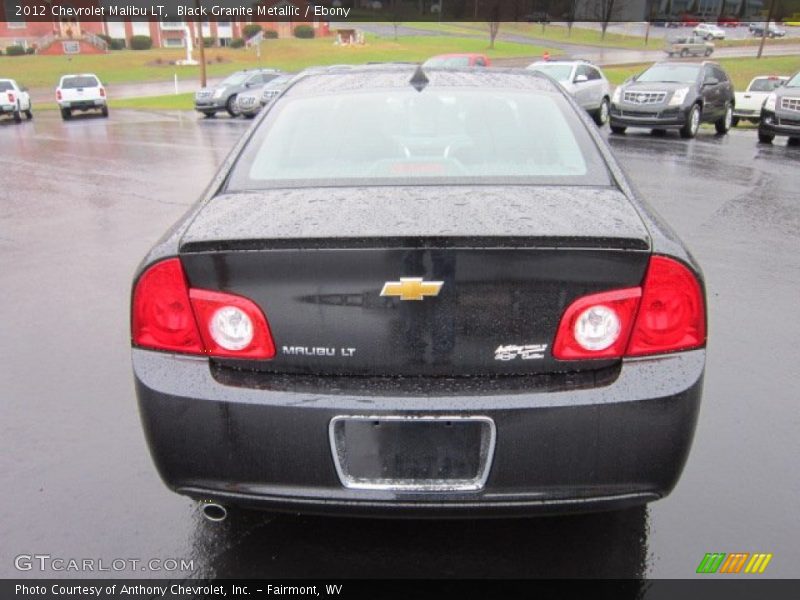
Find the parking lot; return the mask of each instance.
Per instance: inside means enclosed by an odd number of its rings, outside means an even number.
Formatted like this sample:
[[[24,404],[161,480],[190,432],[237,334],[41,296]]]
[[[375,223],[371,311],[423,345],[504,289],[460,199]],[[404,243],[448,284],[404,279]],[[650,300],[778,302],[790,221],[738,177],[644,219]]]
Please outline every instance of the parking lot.
[[[772,146],[757,145],[755,130],[735,130],[721,137],[704,128],[694,141],[633,130],[611,138],[612,147],[638,187],[685,241],[705,271],[709,308],[709,345],[704,398],[692,453],[673,495],[646,508],[604,514],[509,521],[402,522],[236,514],[220,525],[204,521],[193,503],[166,490],[152,465],[138,419],[131,374],[128,317],[131,274],[150,246],[196,199],[249,121],[222,118],[204,121],[193,114],[115,111],[108,120],[89,116],[62,123],[56,112],[39,112],[31,123],[0,123],[0,318],[4,340],[0,347],[0,485],[4,491],[4,517],[0,522],[0,577],[49,575],[15,570],[14,556],[37,553],[74,559],[189,559],[193,566],[168,576],[263,577],[498,576],[691,577],[706,552],[773,552],[768,577],[794,577],[800,557],[800,472],[798,468],[800,418],[796,380],[800,326],[796,313],[800,286],[800,200],[797,183],[800,149],[779,138]],[[166,575],[138,570],[105,574],[129,577]]]

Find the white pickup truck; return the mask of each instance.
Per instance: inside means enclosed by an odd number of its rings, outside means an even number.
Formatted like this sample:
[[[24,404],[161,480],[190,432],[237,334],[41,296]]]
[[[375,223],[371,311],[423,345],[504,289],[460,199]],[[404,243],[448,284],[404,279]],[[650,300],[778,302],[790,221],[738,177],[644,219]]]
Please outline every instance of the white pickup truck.
[[[788,79],[788,77],[782,76],[759,76],[754,78],[744,92],[735,92],[735,103],[733,113],[732,125],[736,127],[741,119],[745,119],[757,124],[760,120],[762,106],[769,95],[777,88],[783,85]]]
[[[56,91],[56,99],[60,109],[62,118],[66,120],[71,118],[73,111],[99,110],[105,118],[109,114],[106,91],[104,87],[97,76],[93,74],[73,74],[62,76]]]
[[[28,120],[33,119],[31,100],[26,88],[20,87],[15,80],[9,79],[0,79],[0,115],[10,114],[16,123],[21,122],[23,112]]]

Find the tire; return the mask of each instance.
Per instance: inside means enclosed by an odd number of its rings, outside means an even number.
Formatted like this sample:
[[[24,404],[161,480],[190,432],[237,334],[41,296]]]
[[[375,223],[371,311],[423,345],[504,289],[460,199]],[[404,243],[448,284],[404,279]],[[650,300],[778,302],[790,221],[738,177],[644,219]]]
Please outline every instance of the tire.
[[[212,111],[205,111],[203,112],[204,118],[214,118],[216,115],[216,113]]]
[[[787,145],[790,146],[800,146],[800,138],[796,137],[789,137],[787,141]]]
[[[689,52],[687,48],[685,48],[680,51],[680,57],[684,57],[688,56]]]
[[[30,108],[24,111],[27,121],[28,120],[32,120],[33,118],[33,114],[31,108]]]
[[[102,116],[106,119],[109,115],[109,109],[107,105],[106,105],[102,107],[101,112]]]
[[[603,127],[607,123],[609,119],[610,109],[610,103],[608,98],[604,97],[599,108],[593,112],[592,116],[595,122],[598,127]]]
[[[711,49],[706,49],[704,53],[704,54],[706,57],[711,56],[711,55],[713,52],[713,50]]]
[[[71,109],[67,108],[64,108],[60,109],[62,120],[67,120],[71,119],[72,116]]]
[[[739,117],[734,117],[736,116],[732,117],[731,124],[732,127],[737,127],[739,123],[740,119]]]
[[[612,132],[612,133],[620,135],[625,134],[627,127],[625,126],[621,126],[611,125],[610,128]]]
[[[237,95],[235,94],[228,98],[226,105],[226,110],[231,117],[235,117],[239,114],[235,109]]]
[[[701,110],[699,105],[695,103],[692,107],[687,117],[685,125],[679,131],[681,137],[685,139],[690,139],[695,137],[699,128],[701,116]]]
[[[673,58],[674,56],[674,52],[669,52],[667,53],[669,58]]]
[[[717,134],[722,135],[727,134],[731,127],[733,118],[732,113],[733,111],[731,105],[726,105],[725,112],[723,116],[715,122],[715,127]]]
[[[775,136],[773,134],[765,133],[759,131],[758,136],[759,143],[766,144],[771,144],[773,141]]]
[[[22,113],[18,110],[13,113],[13,119],[15,123],[21,123],[22,119],[21,114]]]
[[[256,114],[252,113],[242,115],[247,119],[251,119],[250,120],[255,118]]]

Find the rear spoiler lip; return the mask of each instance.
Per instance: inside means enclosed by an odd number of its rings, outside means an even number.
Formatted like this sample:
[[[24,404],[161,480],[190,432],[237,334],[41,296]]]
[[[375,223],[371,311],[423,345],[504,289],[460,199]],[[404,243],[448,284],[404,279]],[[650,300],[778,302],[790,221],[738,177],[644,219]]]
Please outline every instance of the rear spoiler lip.
[[[465,236],[427,236],[413,237],[403,236],[401,237],[364,237],[286,238],[188,241],[180,245],[179,253],[199,253],[214,252],[288,250],[347,249],[376,249],[397,248],[420,249],[506,249],[510,248],[543,249],[595,250],[600,249],[632,251],[650,251],[649,238],[611,237],[594,236],[590,237],[557,237],[497,236],[487,237]]]

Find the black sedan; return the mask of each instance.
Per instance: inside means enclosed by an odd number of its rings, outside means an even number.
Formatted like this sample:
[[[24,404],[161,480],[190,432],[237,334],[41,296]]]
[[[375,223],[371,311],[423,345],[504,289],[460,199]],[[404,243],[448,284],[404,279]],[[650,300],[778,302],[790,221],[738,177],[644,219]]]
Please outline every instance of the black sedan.
[[[705,363],[706,323],[704,288],[700,269],[680,241],[633,190],[592,121],[555,81],[533,71],[426,69],[404,66],[374,66],[301,75],[263,112],[213,180],[205,196],[152,249],[135,275],[132,298],[133,369],[143,425],[156,466],[170,489],[203,501],[207,517],[224,518],[228,504],[298,512],[399,516],[516,515],[615,508],[645,503],[667,495],[676,483],[688,454],[700,403]]]

